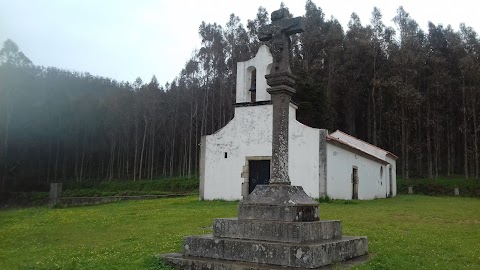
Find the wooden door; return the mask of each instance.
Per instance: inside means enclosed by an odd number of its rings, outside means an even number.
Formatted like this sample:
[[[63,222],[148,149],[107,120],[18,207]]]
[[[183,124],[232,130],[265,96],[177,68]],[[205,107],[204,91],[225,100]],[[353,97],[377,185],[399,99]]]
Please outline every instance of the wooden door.
[[[254,190],[257,185],[267,185],[269,184],[270,174],[270,160],[250,160],[249,163],[249,193],[250,193]]]
[[[393,178],[391,165],[390,164],[389,171],[389,196],[392,197],[393,195]]]
[[[352,173],[352,199],[357,200],[358,198],[358,186],[359,182],[358,175],[358,168],[354,167],[353,166]]]

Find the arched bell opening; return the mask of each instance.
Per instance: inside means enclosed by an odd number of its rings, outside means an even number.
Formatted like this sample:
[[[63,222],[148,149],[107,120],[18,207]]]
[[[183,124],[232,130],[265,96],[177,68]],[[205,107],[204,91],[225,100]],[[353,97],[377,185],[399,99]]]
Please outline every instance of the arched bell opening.
[[[249,72],[250,78],[250,87],[248,91],[249,91],[250,95],[250,102],[254,103],[255,101],[256,103],[256,82],[257,84],[256,75],[256,68],[254,67],[250,67],[246,70]]]

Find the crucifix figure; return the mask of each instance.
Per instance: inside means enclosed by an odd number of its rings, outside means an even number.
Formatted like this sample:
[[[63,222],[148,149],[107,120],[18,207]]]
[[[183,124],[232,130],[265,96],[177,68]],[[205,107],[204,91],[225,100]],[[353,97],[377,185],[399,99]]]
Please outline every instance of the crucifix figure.
[[[288,10],[284,8],[272,12],[271,17],[272,24],[260,28],[259,31],[258,37],[260,41],[267,41],[271,40],[271,48],[273,56],[273,63],[270,74],[290,72],[290,61],[291,41],[289,36],[298,33],[304,32],[304,24],[301,17],[297,17],[289,19],[287,18],[288,14]]]
[[[273,62],[270,74],[266,75],[267,82],[270,88],[266,89],[271,96],[273,107],[272,140],[272,160],[270,184],[279,184],[290,185],[290,181],[288,173],[288,144],[289,110],[291,97],[295,92],[294,86],[296,77],[292,75],[290,69],[290,62],[291,44],[290,35],[304,32],[303,19],[299,17],[287,19],[288,10],[282,9],[272,12],[271,16],[272,24],[262,27],[259,31],[259,40],[263,41],[267,41],[271,40],[271,49],[273,58]]]

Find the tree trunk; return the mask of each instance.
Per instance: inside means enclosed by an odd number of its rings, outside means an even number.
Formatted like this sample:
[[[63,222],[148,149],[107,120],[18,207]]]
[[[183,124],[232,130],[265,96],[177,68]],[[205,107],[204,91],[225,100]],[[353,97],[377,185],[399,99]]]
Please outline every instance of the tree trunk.
[[[450,122],[447,116],[446,122],[447,120],[447,131],[446,129],[447,137],[447,176],[450,176],[452,171],[452,164],[451,160],[452,156],[451,151],[451,139]]]
[[[136,115],[135,118],[135,136],[134,141],[135,145],[134,152],[134,161],[133,176],[133,180],[136,181],[137,171],[137,165],[138,147],[138,115]]]
[[[51,165],[51,161],[52,157],[51,159],[52,145],[52,136],[50,136],[49,143],[48,157],[47,174],[47,183],[50,183],[50,179]]]
[[[80,169],[79,177],[80,181],[82,181],[83,175],[84,166],[84,162],[86,146],[86,128],[84,128],[83,144],[81,160]]]
[[[406,145],[405,118],[405,113],[404,106],[402,103],[401,108],[401,142],[402,148],[401,146],[402,156],[402,178],[406,180]]]
[[[150,180],[154,179],[153,178],[154,170],[154,161],[155,143],[155,135],[156,129],[155,131],[155,126],[152,122],[152,132],[151,147],[150,145],[151,151],[151,155],[150,160],[151,158],[150,175]],[[151,120],[154,121],[154,120],[155,119]]]
[[[55,159],[54,176],[54,180],[56,183],[57,177],[58,168],[59,154],[59,144],[60,138],[57,138],[56,151]]]
[[[432,151],[432,145],[431,141],[432,141],[431,137],[430,120],[430,113],[431,109],[430,106],[430,102],[426,102],[428,103],[427,108],[427,119],[426,123],[427,135],[427,145],[428,173],[428,179],[433,179],[433,170]]]
[[[147,127],[147,120],[146,113],[144,113],[144,123],[145,121],[144,127],[144,131],[142,143],[141,155],[140,156],[139,173],[138,179],[141,180],[142,178],[142,174],[143,160],[145,144]]]
[[[372,104],[373,127],[372,138],[373,145],[377,145],[377,121],[376,117],[377,113],[376,112],[376,105],[375,94],[377,82],[376,60],[376,50],[374,51],[375,55],[373,61],[373,73],[374,71],[372,88],[371,94]]]
[[[479,159],[480,159],[479,153],[479,149],[478,132],[480,128],[479,128],[477,123],[476,106],[476,102],[475,93],[473,93],[472,102],[473,103],[472,110],[473,122],[474,148],[475,168],[475,173],[474,178],[476,179],[480,179],[479,177],[480,163]]]
[[[467,112],[466,107],[466,103],[465,78],[463,78],[463,85],[462,89],[463,99],[463,109],[462,107],[463,115],[463,123],[464,127],[463,132],[464,138],[464,175],[466,179],[469,179],[468,168],[468,159],[467,130],[468,129],[467,124],[467,115],[466,117]]]

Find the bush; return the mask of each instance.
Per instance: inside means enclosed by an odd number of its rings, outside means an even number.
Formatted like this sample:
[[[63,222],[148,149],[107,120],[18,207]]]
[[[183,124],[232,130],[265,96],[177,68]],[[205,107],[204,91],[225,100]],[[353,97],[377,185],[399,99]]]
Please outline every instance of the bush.
[[[480,197],[480,181],[476,180],[467,180],[459,176],[452,176],[450,177],[443,177],[436,179],[410,179],[406,180],[400,179],[397,180],[397,190],[399,194],[408,194],[408,187],[412,185],[414,194],[433,195],[445,195],[454,196],[454,188],[459,188],[460,196]]]
[[[180,193],[184,194],[198,191],[199,183],[198,178],[166,178],[168,179],[128,181],[109,181],[97,182],[75,183],[67,183],[63,185],[64,190],[63,195],[65,197],[84,197],[107,196],[123,196],[146,195],[161,195],[175,193]]]

